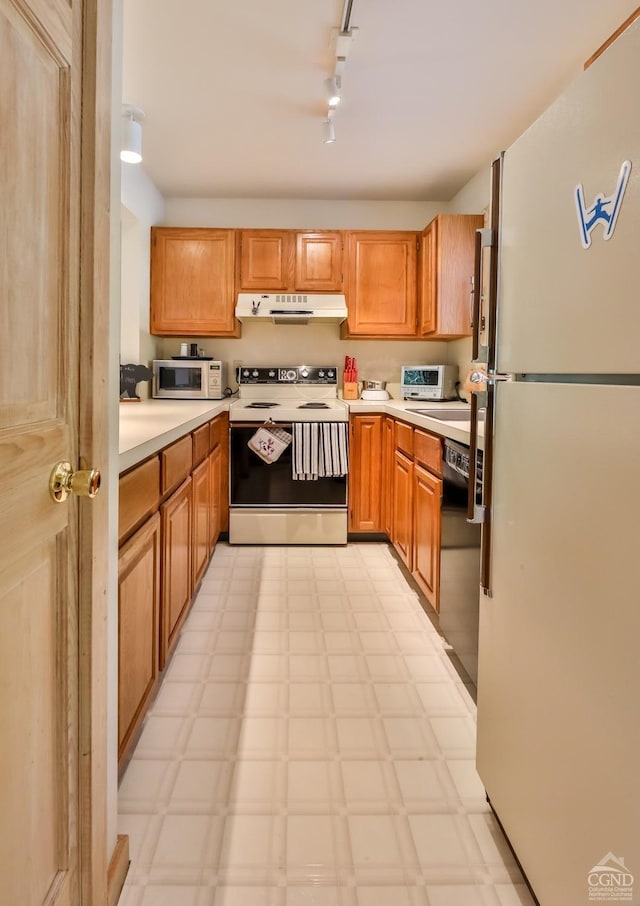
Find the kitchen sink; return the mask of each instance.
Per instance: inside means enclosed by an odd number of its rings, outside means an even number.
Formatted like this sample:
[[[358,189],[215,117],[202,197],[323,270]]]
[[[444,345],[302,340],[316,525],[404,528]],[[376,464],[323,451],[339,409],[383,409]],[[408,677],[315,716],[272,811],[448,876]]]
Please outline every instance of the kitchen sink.
[[[458,421],[469,422],[471,417],[470,410],[450,409],[427,409],[417,408],[415,409],[406,409],[407,412],[418,414],[445,421]],[[484,416],[484,410],[479,411],[479,420],[483,420]]]

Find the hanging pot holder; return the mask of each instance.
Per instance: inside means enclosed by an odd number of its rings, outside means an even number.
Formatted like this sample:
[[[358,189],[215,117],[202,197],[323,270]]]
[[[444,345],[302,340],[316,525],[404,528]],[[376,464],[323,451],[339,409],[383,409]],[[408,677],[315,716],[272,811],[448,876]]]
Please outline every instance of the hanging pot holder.
[[[264,461],[270,464],[278,460],[278,459],[284,451],[292,442],[292,435],[288,432],[281,428],[261,426],[250,439],[248,443],[249,448]]]

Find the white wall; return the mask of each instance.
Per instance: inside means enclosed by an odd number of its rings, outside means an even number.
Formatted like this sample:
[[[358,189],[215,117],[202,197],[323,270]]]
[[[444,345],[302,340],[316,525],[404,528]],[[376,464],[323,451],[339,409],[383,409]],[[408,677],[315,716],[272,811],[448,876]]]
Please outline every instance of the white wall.
[[[486,167],[479,171],[457,194],[450,202],[449,209],[452,213],[476,213],[488,210],[490,198],[490,161],[488,161]],[[461,379],[471,367],[472,349],[472,338],[466,338],[449,343],[449,357],[447,361],[458,366]]]
[[[157,339],[151,336],[149,330],[150,257],[150,227],[163,221],[165,201],[145,171],[143,165],[122,164],[121,168],[121,336],[120,341],[121,363],[148,363],[159,355]],[[141,383],[137,390],[144,399],[148,394],[148,383]]]
[[[358,201],[295,199],[196,199],[172,198],[165,201],[164,224],[168,226],[185,226],[249,228],[312,229],[363,229],[420,230],[437,214],[448,209],[445,203],[421,202]]]

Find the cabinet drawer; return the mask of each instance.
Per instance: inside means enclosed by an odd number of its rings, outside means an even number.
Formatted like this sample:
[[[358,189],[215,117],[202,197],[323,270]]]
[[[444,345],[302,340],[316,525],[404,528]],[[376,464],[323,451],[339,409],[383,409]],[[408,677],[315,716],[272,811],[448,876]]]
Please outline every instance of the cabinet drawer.
[[[156,456],[133,469],[122,477],[119,482],[119,539],[120,543],[140,522],[157,510],[160,496],[160,457]]]
[[[395,448],[403,451],[411,457],[412,457],[414,448],[413,443],[413,429],[410,425],[396,420],[395,425],[395,436],[394,438]]]
[[[228,415],[224,413],[215,418],[209,425],[210,429],[210,450],[214,450],[219,445],[226,443],[228,426]]]
[[[210,433],[209,422],[192,432],[193,456],[193,466],[199,464],[208,454],[210,447],[210,441],[209,437]]]
[[[442,442],[440,438],[418,429],[414,430],[414,457],[415,461],[420,463],[432,472],[440,476],[442,473]]]
[[[192,468],[192,441],[190,434],[161,451],[161,490],[163,496],[187,478]]]

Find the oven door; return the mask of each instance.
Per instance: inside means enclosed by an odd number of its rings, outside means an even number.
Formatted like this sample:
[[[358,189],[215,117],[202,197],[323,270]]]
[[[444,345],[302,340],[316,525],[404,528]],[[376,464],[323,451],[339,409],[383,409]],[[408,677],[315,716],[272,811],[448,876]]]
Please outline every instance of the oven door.
[[[248,447],[248,441],[260,427],[261,423],[230,424],[230,494],[229,543],[237,544],[347,544],[347,476],[312,480],[294,480],[292,476],[292,444],[288,447],[274,463],[266,463]],[[278,427],[291,431],[291,424],[276,423]]]
[[[306,481],[292,479],[292,443],[274,463],[266,463],[249,448],[248,442],[261,425],[257,423],[238,426],[232,424],[230,428],[230,505],[234,507],[261,507],[314,508],[321,509],[347,506],[347,476]],[[278,427],[291,431],[291,425],[278,423]]]

